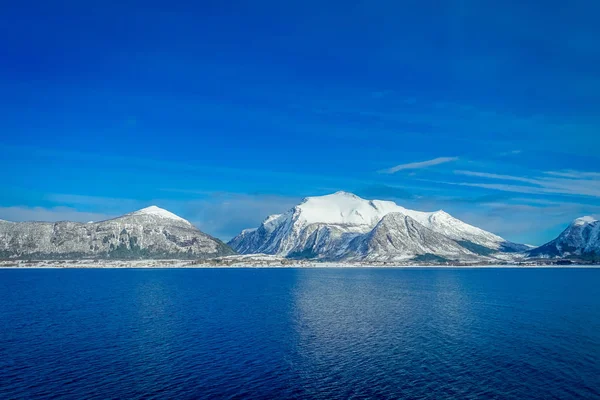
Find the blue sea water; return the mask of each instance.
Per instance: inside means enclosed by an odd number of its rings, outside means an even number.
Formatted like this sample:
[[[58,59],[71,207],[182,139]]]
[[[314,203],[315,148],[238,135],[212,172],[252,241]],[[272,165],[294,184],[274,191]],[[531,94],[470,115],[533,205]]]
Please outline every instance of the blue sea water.
[[[98,399],[121,398],[159,398],[172,399],[245,398],[260,399],[285,398],[415,398],[438,399],[451,398],[544,399],[600,398],[600,269],[153,269],[139,270],[66,269],[60,270],[0,270],[0,399],[43,398]]]

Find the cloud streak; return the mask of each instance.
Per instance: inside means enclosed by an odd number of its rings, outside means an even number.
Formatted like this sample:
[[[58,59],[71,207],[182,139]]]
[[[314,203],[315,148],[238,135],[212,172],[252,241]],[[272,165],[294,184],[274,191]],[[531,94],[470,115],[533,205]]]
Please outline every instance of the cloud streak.
[[[418,162],[409,163],[405,164],[401,164],[388,169],[380,170],[379,173],[392,174],[404,170],[409,170],[420,169],[451,162],[458,160],[458,157],[439,157],[434,159]]]
[[[586,172],[571,170],[566,170],[564,171],[549,171],[543,172],[547,175],[558,177],[576,179],[600,179],[600,173],[596,172]]]
[[[214,193],[213,195],[201,200],[185,202],[185,213],[190,221],[196,225],[200,230],[226,241],[238,234],[242,229],[258,227],[267,215],[283,213],[301,201],[301,197],[273,195],[259,195],[228,193]]]
[[[522,153],[522,150],[514,150],[510,151],[499,153],[499,155],[505,157],[509,156],[513,156],[518,155]]]
[[[49,208],[39,207],[12,206],[10,207],[0,207],[0,219],[16,222],[29,221],[40,221],[47,222],[70,221],[81,222],[98,221],[103,221],[114,217],[117,215],[94,212],[82,212],[70,207],[53,207]]]
[[[600,197],[600,173],[568,170],[570,171],[548,171],[543,173],[544,175],[533,178],[472,171],[454,171],[455,174],[460,175],[491,180],[508,181],[519,182],[529,184],[525,185],[506,183],[472,182],[444,182],[450,184],[513,192],[533,194],[547,194],[570,195]]]
[[[242,229],[256,227],[269,215],[286,211],[301,201],[301,197],[266,194],[244,194],[221,192],[214,192],[201,199],[193,200],[163,200],[155,202],[160,206],[165,208],[188,220],[201,230],[223,240],[228,240],[239,233]],[[67,194],[48,195],[53,201],[64,200],[64,204],[74,204],[74,206],[63,205],[50,207],[38,207],[18,206],[0,207],[0,219],[14,222],[31,221],[42,221],[47,222],[70,221],[80,222],[101,221],[113,218],[135,210],[127,203],[123,210],[112,207],[113,202],[119,199]],[[82,211],[81,207],[88,208],[91,204],[96,211]],[[137,207],[152,204],[145,202]]]
[[[484,178],[502,180],[506,180],[523,182],[528,183],[537,184],[538,182],[537,180],[523,177],[508,175],[497,174],[491,173],[471,171],[459,170],[455,170],[454,173],[456,174]]]

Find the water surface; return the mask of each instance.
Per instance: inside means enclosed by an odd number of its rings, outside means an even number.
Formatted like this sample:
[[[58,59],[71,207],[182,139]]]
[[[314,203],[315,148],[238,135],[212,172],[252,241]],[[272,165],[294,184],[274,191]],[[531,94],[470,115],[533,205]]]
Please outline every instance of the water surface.
[[[134,398],[427,398],[599,398],[600,390],[600,269],[208,269],[86,270],[66,269],[62,270],[0,270],[0,398],[32,398],[47,397],[81,399]]]

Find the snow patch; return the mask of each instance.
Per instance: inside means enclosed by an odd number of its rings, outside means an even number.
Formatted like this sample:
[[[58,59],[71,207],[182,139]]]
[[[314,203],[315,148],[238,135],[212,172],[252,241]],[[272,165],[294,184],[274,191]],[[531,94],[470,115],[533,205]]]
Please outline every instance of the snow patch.
[[[282,215],[280,214],[275,214],[267,217],[263,222],[263,224],[268,224],[273,221],[280,217]]]
[[[584,225],[592,223],[599,221],[598,220],[590,216],[586,216],[578,218],[573,222],[573,225],[578,226]]]
[[[152,206],[147,207],[131,213],[126,215],[134,216],[141,215],[149,215],[167,219],[177,220],[178,221],[185,222],[191,225],[188,221],[171,212],[156,206],[152,204]]]
[[[299,219],[307,224],[317,223],[326,224],[351,225],[364,225],[372,227],[378,223],[384,216],[392,212],[398,212],[407,215],[409,211],[397,205],[393,202],[376,200],[368,201],[348,192],[338,192],[329,195],[314,197],[307,197],[297,208],[299,212]],[[422,218],[426,218],[429,214],[424,212]]]

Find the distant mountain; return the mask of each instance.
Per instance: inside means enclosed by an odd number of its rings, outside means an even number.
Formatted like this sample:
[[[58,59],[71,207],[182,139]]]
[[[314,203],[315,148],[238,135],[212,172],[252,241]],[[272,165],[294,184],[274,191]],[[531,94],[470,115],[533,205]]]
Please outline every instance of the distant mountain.
[[[269,216],[258,228],[244,230],[228,243],[232,248],[242,254],[262,253],[294,258],[308,258],[332,260],[354,259],[379,260],[420,259],[427,257],[434,259],[468,260],[488,258],[497,253],[525,251],[528,247],[509,242],[498,236],[465,223],[440,210],[436,212],[422,212],[406,209],[390,201],[366,200],[348,192],[338,192],[330,195],[308,198],[284,214]]]
[[[146,258],[208,258],[236,254],[222,242],[200,231],[186,220],[168,211],[155,206],[151,206],[114,219],[98,222],[80,223],[64,221],[60,222],[16,222],[0,221],[0,258],[62,259],[85,258],[112,258],[123,259]]]
[[[594,261],[600,261],[600,220],[587,216],[575,220],[555,239],[543,245],[528,252],[529,258],[570,258]]]

